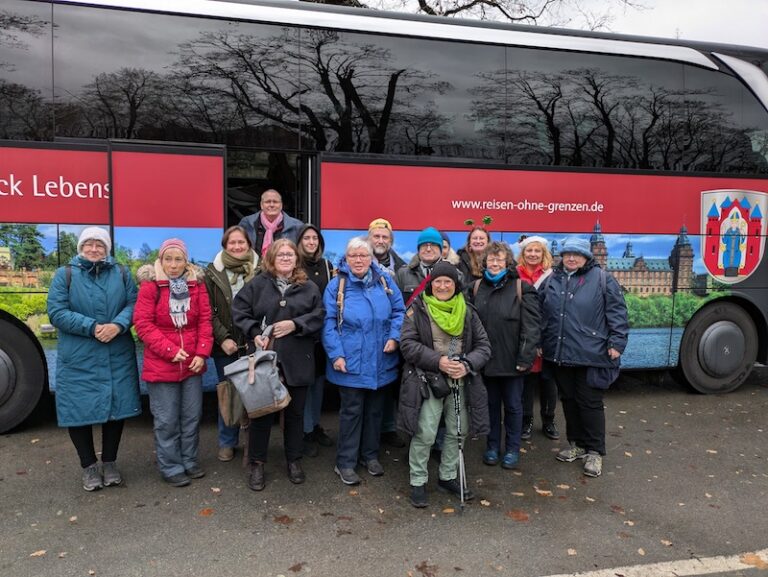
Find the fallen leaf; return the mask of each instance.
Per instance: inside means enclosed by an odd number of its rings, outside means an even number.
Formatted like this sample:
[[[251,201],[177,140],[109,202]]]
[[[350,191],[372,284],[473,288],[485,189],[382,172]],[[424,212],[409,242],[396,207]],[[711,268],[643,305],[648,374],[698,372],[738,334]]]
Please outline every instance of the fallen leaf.
[[[38,443],[40,439],[39,438],[35,438],[31,440],[31,444],[34,444]]]
[[[526,495],[522,492],[512,492],[511,494],[512,496],[521,497],[525,496]]]
[[[630,535],[628,533],[624,532],[621,532],[618,534],[621,539],[626,539],[630,538]]]
[[[217,494],[221,493],[221,488],[217,487],[211,487],[211,489],[212,493]]]
[[[67,552],[60,552],[57,557],[61,559],[66,557],[67,556]]]
[[[378,510],[379,513],[382,514],[384,513],[384,509],[379,507]]]
[[[299,562],[289,567],[289,571],[296,573],[300,572],[306,564],[306,562]]]
[[[516,509],[505,512],[505,516],[515,521],[522,522],[529,522],[529,516],[527,512]]]
[[[41,557],[46,555],[47,551],[45,550],[39,550],[34,552],[29,555],[31,557]]]
[[[480,503],[481,505],[487,507],[491,505],[492,504],[488,501],[484,499],[480,501]]]
[[[273,518],[273,522],[285,525],[290,525],[293,521],[294,520],[287,515],[282,515],[280,516],[276,516]]]
[[[354,490],[350,490],[349,493],[350,496],[357,496],[359,494],[358,491],[353,489]]]
[[[643,548],[639,548],[637,551],[639,555],[644,556],[645,554],[645,550]]]
[[[534,489],[538,495],[548,497],[554,496],[551,490],[547,490],[541,489],[534,485]]]
[[[611,505],[610,507],[613,512],[622,515],[626,514],[623,508],[617,505]]]
[[[712,498],[712,495],[708,493],[705,493],[705,497],[709,499],[710,498]]]
[[[586,499],[585,500],[589,502],[595,502],[595,499],[588,496],[584,498]]]
[[[645,453],[649,455],[652,454],[652,450],[648,449],[644,451],[646,452]]]
[[[768,562],[760,556],[753,553],[748,553],[740,557],[740,561],[745,564],[753,566],[759,569],[768,569]]]
[[[438,565],[429,565],[426,561],[422,561],[421,563],[415,566],[416,570],[420,572],[424,577],[437,577],[438,573]]]
[[[91,569],[89,570],[88,571],[88,575],[92,576],[96,574],[96,571],[92,569]]]
[[[662,539],[660,542],[664,545],[670,547],[674,544],[670,541],[665,539]]]
[[[625,520],[623,523],[628,526],[633,526],[636,524],[633,521],[629,520]]]
[[[568,550],[567,548],[567,553],[569,556],[573,556],[577,555],[577,551],[575,549],[571,548],[569,548]]]
[[[72,516],[69,518],[69,522],[72,523],[73,523],[77,522],[78,518],[77,516]]]
[[[557,488],[565,490],[570,489],[570,486],[566,484],[559,484],[558,483]]]
[[[707,449],[706,452],[710,454],[717,454],[718,452],[717,450],[711,449]]]
[[[453,514],[455,511],[455,509],[451,507],[447,507],[443,509],[442,512],[446,514]]]
[[[203,508],[199,513],[200,516],[208,517],[213,515],[214,513],[214,509],[212,508]]]

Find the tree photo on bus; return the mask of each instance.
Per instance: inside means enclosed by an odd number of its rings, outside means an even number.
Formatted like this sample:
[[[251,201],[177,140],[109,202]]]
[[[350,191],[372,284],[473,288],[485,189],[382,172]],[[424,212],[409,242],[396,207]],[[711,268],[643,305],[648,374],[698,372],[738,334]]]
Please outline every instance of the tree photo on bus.
[[[153,259],[163,238],[182,237],[194,262],[204,265],[215,255],[222,230],[259,211],[260,194],[271,188],[280,192],[286,213],[323,231],[327,259],[341,256],[350,237],[365,234],[372,219],[386,218],[397,232],[395,252],[411,258],[419,231],[431,226],[447,234],[454,248],[466,243],[465,219],[492,216],[491,237],[515,246],[521,234],[541,235],[557,259],[563,237],[588,238],[595,260],[620,283],[628,305],[631,330],[623,368],[668,368],[699,392],[725,392],[741,385],[754,363],[768,361],[768,268],[763,261],[768,209],[768,52],[764,49],[483,22],[466,22],[301,3],[217,2],[177,3],[155,11],[139,0],[53,1],[5,0],[0,17],[0,432],[17,426],[30,414],[44,390],[55,388],[44,299],[54,270],[72,256],[76,237],[85,225],[110,229],[115,258],[133,271]]]

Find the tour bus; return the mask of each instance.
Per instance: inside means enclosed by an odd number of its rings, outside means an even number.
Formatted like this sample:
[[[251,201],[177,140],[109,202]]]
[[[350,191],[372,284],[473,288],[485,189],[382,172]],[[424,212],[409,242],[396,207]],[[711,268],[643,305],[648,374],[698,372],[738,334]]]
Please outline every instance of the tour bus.
[[[464,245],[472,220],[515,248],[521,234],[545,236],[557,261],[564,236],[589,238],[596,261],[618,280],[627,298],[631,328],[623,368],[671,368],[700,393],[728,392],[743,383],[754,364],[768,357],[768,266],[763,261],[768,201],[768,51],[742,47],[405,15],[291,2],[130,0],[3,0],[0,16],[0,432],[14,428],[30,414],[44,391],[55,390],[55,331],[46,315],[46,293],[54,271],[75,255],[77,236],[84,226],[100,225],[111,230],[115,257],[132,270],[155,257],[161,240],[173,235],[186,240],[192,260],[205,266],[217,252],[223,228],[258,210],[260,192],[277,188],[290,215],[322,227],[328,258],[339,258],[349,237],[366,233],[369,221],[382,216],[393,224],[395,251],[407,260],[414,255],[417,232],[429,225],[448,233],[454,248]]]

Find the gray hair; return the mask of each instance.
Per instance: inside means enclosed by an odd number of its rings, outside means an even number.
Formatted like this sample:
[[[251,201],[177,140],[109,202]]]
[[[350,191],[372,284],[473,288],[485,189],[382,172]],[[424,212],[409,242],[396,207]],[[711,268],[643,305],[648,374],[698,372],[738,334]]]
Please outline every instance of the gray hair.
[[[345,255],[351,251],[357,249],[365,249],[368,254],[373,258],[373,250],[366,237],[353,237],[347,243],[345,251]]]

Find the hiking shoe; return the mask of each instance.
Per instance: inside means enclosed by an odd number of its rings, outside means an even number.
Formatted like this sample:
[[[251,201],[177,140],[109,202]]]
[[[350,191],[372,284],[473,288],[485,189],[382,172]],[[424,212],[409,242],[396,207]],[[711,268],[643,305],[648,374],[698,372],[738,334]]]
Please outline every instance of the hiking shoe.
[[[205,471],[198,465],[194,465],[189,468],[185,470],[187,476],[192,479],[197,479],[201,478],[205,476]]]
[[[184,473],[179,473],[174,475],[168,476],[163,476],[163,480],[168,484],[174,487],[183,487],[189,485],[191,481],[189,477]]]
[[[341,468],[341,470],[338,466],[334,466],[334,471],[340,478],[343,483],[347,485],[358,485],[361,481],[360,477],[356,473],[354,469],[350,468]]]
[[[318,444],[314,433],[305,433],[303,438],[302,455],[309,457],[314,457],[318,456],[319,452]]]
[[[411,492],[410,501],[413,506],[417,508],[424,508],[428,506],[428,501],[427,494],[426,485],[420,485],[418,486],[411,486]]]
[[[82,478],[83,489],[89,492],[101,489],[104,485],[100,468],[98,463],[95,463],[83,469]]]
[[[406,442],[400,436],[397,431],[389,431],[381,434],[380,439],[381,442],[391,447],[396,448],[402,448],[406,446]]]
[[[263,463],[255,463],[251,465],[251,469],[249,473],[248,486],[252,491],[262,491],[265,487],[265,480],[264,467]]]
[[[558,429],[554,422],[549,422],[544,424],[542,428],[542,433],[550,439],[554,440],[558,440],[560,438],[560,434]]]
[[[334,441],[325,431],[321,426],[317,425],[314,428],[313,433],[316,441],[320,446],[329,447],[334,446]]]
[[[295,460],[287,464],[288,477],[290,481],[295,484],[301,484],[305,482],[306,478],[305,474],[301,465],[301,460]]]
[[[451,493],[460,498],[461,493],[460,486],[458,479],[455,478],[450,480],[445,480],[439,479],[437,484],[439,489],[445,492]],[[469,488],[465,486],[464,489],[464,500],[467,501],[474,499],[474,495]]]
[[[380,462],[376,459],[372,459],[368,461],[361,461],[361,465],[366,468],[369,474],[373,476],[382,476],[384,473],[384,469]]]
[[[598,453],[594,451],[589,451],[586,456],[583,471],[584,475],[591,477],[599,477],[602,472],[602,456]]]
[[[532,432],[533,422],[531,421],[524,421],[523,424],[521,434],[521,440],[530,440],[532,436]]]
[[[220,447],[218,451],[217,457],[219,461],[226,462],[232,461],[234,457],[234,452],[235,452],[233,447]]]
[[[102,466],[103,484],[105,487],[112,486],[116,486],[122,484],[122,477],[116,466],[116,462],[103,462]]]
[[[520,457],[520,452],[507,452],[504,456],[502,462],[501,467],[505,469],[513,469],[517,467],[519,463]]]
[[[584,459],[587,453],[585,449],[577,446],[575,444],[571,444],[568,448],[562,450],[556,455],[556,459],[563,462],[572,462],[578,459]]]
[[[499,452],[494,449],[490,449],[485,452],[483,456],[483,460],[484,464],[491,466],[497,465],[499,461]]]

